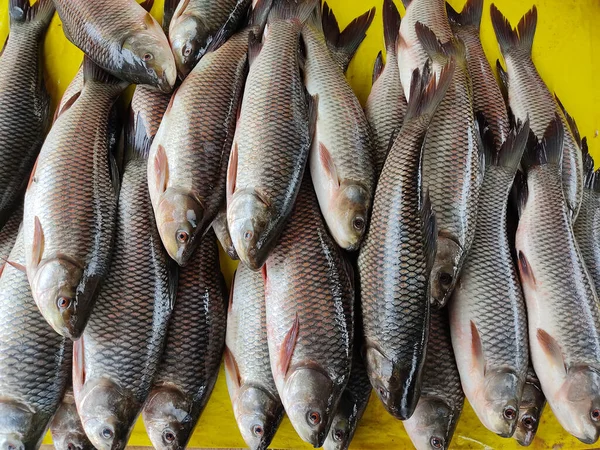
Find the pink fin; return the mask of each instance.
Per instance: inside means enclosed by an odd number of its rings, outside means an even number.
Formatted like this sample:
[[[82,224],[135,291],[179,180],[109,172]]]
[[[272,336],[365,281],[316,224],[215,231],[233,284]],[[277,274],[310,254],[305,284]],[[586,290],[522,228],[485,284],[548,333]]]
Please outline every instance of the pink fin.
[[[229,296],[228,309],[228,314],[230,314],[232,310],[233,304],[234,288],[235,284],[235,280],[237,272],[237,268],[236,271],[233,276],[231,283]]]
[[[227,176],[227,202],[229,203],[235,191],[236,187],[236,183],[238,160],[238,147],[237,142],[234,142],[231,151],[228,165]]]
[[[7,260],[6,263],[18,270],[24,273],[26,273],[26,267],[23,265],[16,262],[14,262]],[[0,273],[1,275],[1,271]]]
[[[327,175],[335,184],[337,188],[340,185],[339,180],[335,166],[334,162],[328,150],[322,142],[319,142],[319,159]]]
[[[159,145],[155,156],[154,165],[156,181],[156,187],[159,194],[162,194],[166,190],[168,182],[169,174],[168,161],[165,148],[161,145]]]
[[[37,267],[41,261],[43,256],[45,241],[43,230],[38,216],[35,216],[34,223],[34,232],[32,254],[32,266]]]
[[[479,332],[474,322],[470,320],[471,338],[471,350],[473,355],[474,365],[475,367],[481,375],[485,375],[485,363],[482,344]]]
[[[280,366],[279,368],[284,377],[287,373],[295,348],[297,342],[299,331],[299,320],[297,312],[292,326],[286,335],[280,350],[279,360]]]
[[[225,346],[224,355],[224,361],[225,367],[230,376],[236,384],[236,386],[238,389],[241,385],[241,379],[238,366],[236,361],[233,355],[227,346]]]
[[[80,394],[83,388],[85,381],[85,371],[84,348],[84,336],[73,342],[73,362],[72,373],[74,396],[77,402]]]
[[[556,340],[548,333],[544,330],[538,327],[536,334],[537,339],[540,345],[544,352],[552,362],[556,366],[565,370],[565,364],[562,352],[560,346]]]
[[[262,266],[261,271],[262,277],[265,284],[266,286],[267,280],[267,267],[266,263]]]
[[[536,286],[536,280],[531,267],[526,257],[522,251],[519,251],[518,258],[518,264],[522,282],[523,284],[528,283]]]

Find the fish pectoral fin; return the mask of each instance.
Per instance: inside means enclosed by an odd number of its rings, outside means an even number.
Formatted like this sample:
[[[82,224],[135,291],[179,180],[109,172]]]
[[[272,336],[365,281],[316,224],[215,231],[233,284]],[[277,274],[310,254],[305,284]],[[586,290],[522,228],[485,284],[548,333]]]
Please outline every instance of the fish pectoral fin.
[[[31,259],[33,267],[37,267],[41,261],[44,251],[45,239],[43,230],[38,216],[35,216],[34,221],[34,232],[32,248],[32,255]]]
[[[318,143],[319,151],[319,160],[324,170],[326,175],[331,181],[334,185],[336,189],[339,188],[340,184],[339,178],[337,172],[333,159],[330,153],[326,147],[322,142]]]
[[[227,203],[229,204],[234,193],[236,188],[236,184],[238,161],[238,146],[237,141],[234,141],[231,151],[229,161],[228,163],[226,187],[227,191],[226,192]]]
[[[544,329],[538,328],[536,333],[536,337],[543,351],[553,365],[560,370],[564,370],[566,375],[566,368],[564,358],[560,346],[556,340],[548,333]]]
[[[530,284],[535,286],[536,282],[535,276],[533,272],[532,268],[528,261],[526,256],[522,251],[518,251],[518,265],[521,276],[522,284]]]
[[[298,337],[299,331],[299,320],[297,312],[295,317],[294,322],[285,337],[279,352],[280,352],[279,359],[279,367],[280,371],[284,378],[285,378],[294,352]]]
[[[26,267],[23,265],[19,263],[7,260],[6,263],[18,270],[24,273],[26,273]],[[0,276],[2,272],[3,271],[0,271]]]
[[[85,383],[86,376],[85,371],[84,346],[84,338],[82,335],[79,339],[73,342],[73,355],[72,378],[74,396],[77,401]]]
[[[156,186],[156,190],[159,195],[165,192],[167,187],[169,175],[168,161],[165,148],[159,144],[157,150],[154,160],[154,169]]]
[[[232,380],[236,385],[238,389],[241,385],[241,378],[238,365],[232,353],[227,346],[225,346],[224,355],[224,363],[226,371],[229,375]]]
[[[485,376],[485,361],[481,339],[480,335],[476,326],[474,322],[470,320],[471,338],[471,349],[473,357],[474,367],[481,376]]]

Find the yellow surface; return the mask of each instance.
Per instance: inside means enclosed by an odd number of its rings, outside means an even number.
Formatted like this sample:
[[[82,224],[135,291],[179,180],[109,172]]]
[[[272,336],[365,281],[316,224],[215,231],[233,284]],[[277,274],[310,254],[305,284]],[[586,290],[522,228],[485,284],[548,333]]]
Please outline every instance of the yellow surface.
[[[568,110],[576,119],[582,136],[588,136],[591,152],[600,162],[600,144],[597,134],[600,127],[600,113],[596,106],[600,104],[600,66],[593,49],[600,49],[600,0],[534,0],[540,14],[532,56],[539,71],[551,90],[557,93]],[[365,41],[350,66],[348,73],[349,80],[364,105],[370,89],[372,66],[377,53],[383,46],[383,31],[381,21],[381,0],[327,0],[343,26],[372,6],[378,7],[377,15]],[[243,447],[244,443],[235,423],[228,395],[223,372],[221,372],[211,399],[190,442],[190,447]],[[65,39],[59,19],[55,16],[45,42],[47,81],[55,106],[77,70],[82,58],[82,53]],[[410,448],[411,444],[400,422],[394,419],[385,412],[378,399],[373,396],[355,437],[352,449]],[[478,421],[471,408],[467,405],[460,421],[451,447],[464,449],[489,448],[513,449],[519,447],[513,439],[502,439],[485,429]],[[533,448],[590,448],[564,432],[547,407]],[[485,0],[482,34],[483,45],[491,62],[500,57],[489,17],[490,0]],[[311,448],[298,438],[286,417],[273,443],[274,448]],[[497,0],[496,4],[514,25],[533,4],[533,0]],[[0,0],[0,42],[4,42],[8,29],[7,0]],[[151,446],[140,421],[136,426],[129,444],[141,446]],[[229,283],[235,263],[223,257],[223,269]],[[163,0],[157,0],[153,11],[158,18],[161,14]],[[454,9],[461,9],[466,0],[450,0]],[[402,13],[404,8],[396,0]]]

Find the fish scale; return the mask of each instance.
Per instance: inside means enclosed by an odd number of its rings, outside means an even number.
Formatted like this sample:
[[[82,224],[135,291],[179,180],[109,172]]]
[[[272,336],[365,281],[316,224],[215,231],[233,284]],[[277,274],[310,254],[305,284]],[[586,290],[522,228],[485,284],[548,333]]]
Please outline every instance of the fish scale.
[[[165,111],[171,99],[171,94],[165,94],[150,87],[143,85],[138,85],[131,101],[131,108],[135,115],[133,118],[133,127],[136,129],[141,126],[145,130],[147,137],[153,139],[157,132]],[[138,124],[138,119],[143,122]]]
[[[9,219],[6,223],[0,230],[0,274],[2,269],[1,268],[5,263],[15,243],[23,218],[23,203],[10,215]]]

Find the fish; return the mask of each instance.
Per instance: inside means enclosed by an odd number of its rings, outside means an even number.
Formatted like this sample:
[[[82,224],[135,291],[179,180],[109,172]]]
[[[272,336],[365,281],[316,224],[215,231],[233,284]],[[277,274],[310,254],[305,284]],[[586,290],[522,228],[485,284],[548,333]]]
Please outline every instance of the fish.
[[[431,30],[419,22],[416,26],[416,32],[424,49],[430,54],[435,66],[447,61],[449,54],[453,56],[456,62],[454,78],[430,125],[425,142],[423,169],[424,184],[428,186],[431,202],[436,215],[438,232],[436,257],[430,278],[431,286],[431,301],[433,307],[443,307],[448,301],[460,276],[461,269],[474,237],[479,193],[483,179],[484,165],[478,125],[473,112],[472,88],[465,56],[465,48],[463,43],[458,37],[442,44]]]
[[[23,216],[23,206],[22,202],[13,213],[5,224],[0,230],[0,275],[15,244],[17,236],[19,232]]]
[[[505,100],[483,49],[480,37],[480,27],[484,0],[468,0],[460,13],[456,11],[447,3],[447,12],[451,28],[455,35],[465,43],[467,67],[472,81],[473,97],[473,107],[475,114],[484,114],[493,137],[495,148],[499,150],[508,137],[510,130],[509,117]],[[519,119],[524,122],[526,118]]]
[[[211,225],[225,253],[233,260],[239,260],[239,256],[238,256],[232,241],[227,222],[227,206],[225,201]]]
[[[430,28],[443,43],[451,40],[453,36],[447,16],[445,0],[401,0],[407,12],[400,23],[397,54],[401,82],[407,102],[410,98],[410,85],[414,69],[421,69],[429,59],[428,53],[422,44],[416,32],[416,23],[419,22]],[[439,76],[442,65],[434,64],[433,68]]]
[[[374,158],[373,159],[376,177],[380,176],[390,145],[402,126],[407,107],[407,103],[401,82],[398,66],[398,54],[400,19],[400,15],[393,0],[384,0],[383,13],[383,21],[386,56],[386,61],[384,65],[382,53],[378,53],[373,70],[372,87],[365,106],[365,114],[371,129],[373,137]]]
[[[4,46],[0,53],[0,102],[2,109],[0,116],[0,230],[5,225],[14,211],[22,201],[28,179],[51,123],[50,106],[50,97],[45,87],[43,71],[43,41],[47,28],[54,13],[54,6],[52,0],[40,0],[30,7],[29,0],[9,0],[10,33]]]
[[[177,5],[171,18],[169,29],[169,40],[176,64],[178,73],[181,79],[185,79],[204,55],[214,39],[220,34],[226,40],[235,32],[237,27],[244,18],[247,10],[252,0],[166,0],[165,5],[172,4]]]
[[[177,77],[175,61],[168,40],[161,27],[151,15],[134,0],[104,0],[90,2],[86,0],[54,0],[56,10],[61,20],[64,33],[68,40],[84,52],[89,58],[106,71],[116,77],[133,84],[147,84],[167,93],[173,90]],[[147,4],[148,9],[152,6]]]
[[[267,20],[268,32],[261,44],[255,34],[249,44],[249,69],[229,160],[227,175],[227,220],[234,245],[241,261],[252,269],[257,270],[262,267],[281,233],[291,212],[300,187],[309,153],[316,115],[315,100],[307,94],[299,70],[299,55],[300,35],[304,22],[315,8],[317,0],[281,0],[271,7]]]
[[[276,433],[284,414],[284,409],[272,375],[269,357],[269,349],[267,341],[267,331],[265,297],[265,284],[262,274],[240,264],[237,269],[231,291],[227,322],[225,361],[225,371],[229,393],[238,427],[248,447],[254,450],[267,449]]]
[[[403,126],[391,147],[376,189],[370,226],[358,258],[358,270],[365,345],[365,362],[371,383],[387,411],[396,418],[406,420],[411,416],[417,405],[429,331],[430,304],[429,299],[429,278],[436,250],[436,221],[426,188],[422,183],[422,165],[425,137],[429,126],[452,81],[457,66],[451,58],[440,77],[437,84],[429,63],[420,71],[416,69],[411,82],[411,94]]]
[[[521,446],[530,446],[535,437],[546,401],[538,378],[530,363],[528,368],[526,381],[521,399],[519,411],[519,420],[513,437]]]
[[[52,421],[50,427],[53,445],[56,450],[94,450],[93,446],[87,437],[84,430],[76,408],[74,396],[71,386],[65,394],[61,404]]]
[[[333,13],[325,3],[323,7],[323,20],[319,9],[307,23],[302,32],[306,55],[304,70],[304,80],[308,94],[318,99],[316,126],[309,158],[310,172],[321,209],[330,233],[340,247],[350,251],[357,250],[365,233],[374,189],[375,179],[372,157],[373,147],[369,126],[362,107],[339,66],[335,61],[326,42],[326,37],[329,33],[329,22],[336,22]],[[344,45],[348,42],[348,53],[356,51],[358,46],[355,41],[361,42],[374,17],[375,10],[372,9],[355,20],[344,30],[345,38],[339,45]]]
[[[57,118],[43,146],[30,179],[25,198],[23,226],[24,230],[26,267],[34,298],[41,312],[56,332],[74,340],[81,336],[93,307],[100,286],[108,274],[114,234],[119,178],[116,167],[108,150],[108,127],[110,112],[114,102],[128,84],[105,73],[86,57],[84,64],[84,88],[76,101]],[[66,210],[64,205],[72,205]]]
[[[202,236],[211,224],[225,198],[228,161],[235,129],[238,107],[241,100],[247,68],[248,35],[252,29],[248,29],[237,34],[216,50],[211,49],[184,81],[171,99],[152,145],[148,162],[148,186],[156,220],[161,239],[170,257],[183,267],[197,248]]]
[[[335,415],[336,407],[349,380],[353,355],[353,323],[354,289],[352,269],[344,255],[328,232],[320,211],[308,171],[303,178],[302,186],[289,221],[277,245],[273,250],[262,270],[265,281],[267,336],[272,373],[282,402],[293,427],[301,438],[315,447],[322,447]]]
[[[583,157],[584,176],[584,187],[581,206],[578,217],[573,226],[575,237],[587,269],[594,283],[596,294],[600,293],[600,221],[600,170],[594,171],[594,161],[589,153],[587,143],[587,139],[583,138],[581,145],[581,149]]]
[[[532,48],[537,22],[537,9],[535,5],[521,19],[515,30],[493,3],[490,8],[492,24],[506,65],[506,73],[498,61],[497,67],[508,95],[509,105],[512,112],[518,120],[524,121],[528,118],[530,122],[530,127],[536,136],[542,136],[548,124],[558,112],[564,129],[564,149],[562,161],[562,175],[564,192],[573,221],[576,219],[582,199],[583,185],[583,163],[580,151],[570,130],[559,105],[540,76],[532,60]]]
[[[113,256],[110,271],[100,290],[93,313],[81,338],[74,343],[73,382],[75,400],[86,435],[98,450],[124,449],[137,418],[149,394],[161,360],[171,315],[175,301],[177,278],[176,264],[171,261],[162,247],[154,221],[147,187],[146,172],[149,147],[147,141],[129,150],[120,191]]]
[[[475,236],[449,306],[452,341],[463,389],[477,416],[485,427],[502,437],[511,437],[517,426],[520,401],[525,383],[529,358],[528,349],[527,322],[524,300],[516,268],[512,257],[507,228],[508,202],[514,179],[529,137],[528,122],[516,124],[498,151],[493,127],[486,123],[480,124],[486,165],[484,179],[480,193]]]
[[[586,444],[592,444],[598,439],[600,432],[600,313],[594,285],[575,239],[571,224],[572,218],[563,190],[561,164],[565,130],[560,117],[556,116],[548,125],[541,141],[527,149],[521,162],[526,174],[526,184],[520,187],[520,217],[516,238],[519,271],[527,308],[530,353],[535,372],[538,376],[545,396],[555,416],[565,430]]]
[[[26,274],[18,268],[25,264],[23,238],[22,229],[9,256],[11,263],[6,265],[0,278],[0,447],[27,450],[39,448],[52,418],[59,407],[68,383],[71,366],[71,344],[70,340],[55,333],[40,314],[33,300]]]
[[[441,310],[431,309],[430,335],[421,391],[421,395],[415,411],[411,417],[402,423],[406,432],[417,450],[446,449],[450,448],[451,441],[462,411],[465,396],[461,387],[459,372],[456,364],[451,342],[450,327],[447,308]]]
[[[177,290],[177,299],[169,327],[167,340],[159,368],[153,383],[151,392],[145,405],[142,414],[147,433],[155,449],[181,449],[185,448],[203,410],[209,399],[217,378],[224,348],[227,318],[227,294],[219,265],[218,247],[214,233],[210,229],[202,239],[200,248],[194,254],[191,261],[185,268],[181,268]]]

